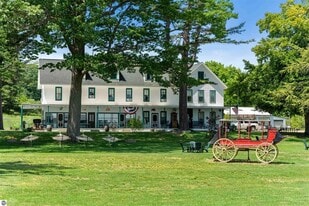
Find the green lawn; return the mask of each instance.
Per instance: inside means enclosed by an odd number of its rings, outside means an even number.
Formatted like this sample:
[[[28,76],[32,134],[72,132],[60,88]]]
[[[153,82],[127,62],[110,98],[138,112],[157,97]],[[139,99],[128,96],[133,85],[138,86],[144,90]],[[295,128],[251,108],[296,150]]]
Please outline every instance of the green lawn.
[[[11,115],[5,114],[3,115],[4,129],[7,130],[16,130],[20,129],[21,121],[21,116],[19,115]],[[33,125],[33,119],[41,119],[41,118],[38,114],[38,116],[25,115],[24,117],[23,115],[23,121],[27,122],[26,123],[26,127],[32,127]]]
[[[135,139],[136,143],[128,143],[124,141],[110,147],[101,139],[107,134],[96,132],[88,133],[95,141],[86,145],[82,143],[76,144],[67,143],[60,147],[51,137],[57,133],[45,132],[36,133],[40,138],[34,142],[32,147],[28,144],[20,144],[19,139],[30,133],[3,131],[0,134],[0,200],[7,200],[9,206],[60,205],[81,205],[85,206],[102,205],[164,205],[168,206],[191,205],[283,205],[309,205],[309,151],[305,150],[301,139],[290,136],[278,144],[279,150],[279,157],[271,164],[262,164],[257,162],[253,150],[250,154],[251,161],[246,161],[246,152],[239,153],[235,160],[229,163],[221,163],[213,161],[211,153],[183,153],[180,148],[179,141],[198,140],[206,141],[204,133],[194,133],[189,137],[180,137],[170,133],[115,133],[114,135],[124,140]],[[17,138],[16,142],[7,142],[13,137]]]

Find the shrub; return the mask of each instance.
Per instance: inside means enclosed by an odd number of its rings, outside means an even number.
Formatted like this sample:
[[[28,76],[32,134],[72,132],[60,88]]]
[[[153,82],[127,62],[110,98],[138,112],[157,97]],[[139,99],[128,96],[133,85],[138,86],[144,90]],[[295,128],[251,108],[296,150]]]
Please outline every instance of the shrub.
[[[143,125],[141,121],[140,120],[140,119],[139,119],[134,118],[130,119],[128,123],[130,128],[134,131],[138,130],[139,129],[143,128]]]

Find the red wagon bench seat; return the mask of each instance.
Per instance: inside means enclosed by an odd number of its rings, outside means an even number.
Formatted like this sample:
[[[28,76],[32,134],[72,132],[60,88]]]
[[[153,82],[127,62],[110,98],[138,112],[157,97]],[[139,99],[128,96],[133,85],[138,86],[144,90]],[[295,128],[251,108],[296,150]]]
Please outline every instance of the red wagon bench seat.
[[[253,140],[250,138],[239,138],[231,141],[235,144],[235,146],[238,148],[254,148],[258,146],[260,144],[264,142],[269,142],[267,143],[275,144],[279,142],[283,139],[282,135],[280,134],[276,128],[269,128],[268,130],[267,137],[265,138],[260,138],[257,140]]]

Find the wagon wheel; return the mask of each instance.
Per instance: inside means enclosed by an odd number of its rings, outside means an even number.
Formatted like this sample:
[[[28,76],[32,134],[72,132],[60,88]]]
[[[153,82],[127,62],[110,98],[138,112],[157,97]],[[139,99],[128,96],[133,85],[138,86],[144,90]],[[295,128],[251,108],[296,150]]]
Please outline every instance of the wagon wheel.
[[[232,141],[226,138],[219,138],[213,145],[213,150],[212,148],[213,156],[216,160],[217,160],[221,162],[227,162],[231,161],[235,157],[237,153],[237,149]]]
[[[275,160],[278,155],[278,148],[277,146],[267,142],[265,142],[260,144],[259,144],[257,148],[256,149],[256,156],[259,161],[263,163],[270,163]]]

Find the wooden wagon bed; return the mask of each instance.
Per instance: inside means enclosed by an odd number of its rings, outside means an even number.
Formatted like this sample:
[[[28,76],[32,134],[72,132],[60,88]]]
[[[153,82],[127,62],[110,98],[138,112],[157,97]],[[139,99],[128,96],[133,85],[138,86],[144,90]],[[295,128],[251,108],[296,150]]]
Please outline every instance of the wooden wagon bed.
[[[269,163],[273,162],[276,158],[278,154],[278,147],[275,145],[283,139],[283,136],[278,132],[276,128],[269,128],[267,132],[267,138],[262,137],[262,138],[257,137],[254,141],[250,138],[238,138],[234,140],[229,139],[224,137],[219,139],[214,143],[213,148],[213,158],[221,162],[228,162],[234,159],[238,152],[239,151],[244,151],[255,150],[256,156],[259,161],[263,163]],[[248,156],[249,159],[249,153]]]

